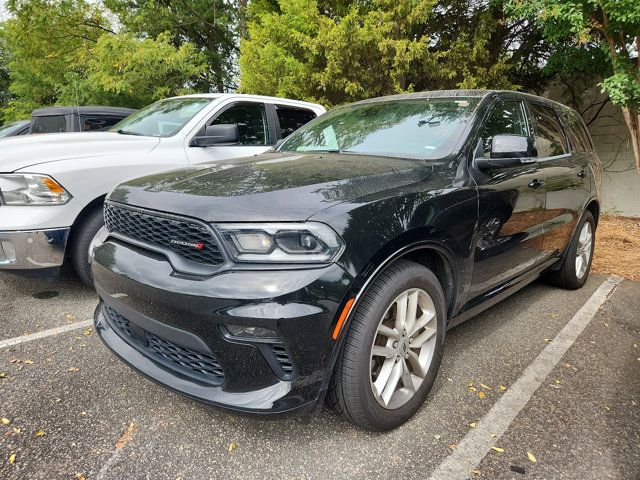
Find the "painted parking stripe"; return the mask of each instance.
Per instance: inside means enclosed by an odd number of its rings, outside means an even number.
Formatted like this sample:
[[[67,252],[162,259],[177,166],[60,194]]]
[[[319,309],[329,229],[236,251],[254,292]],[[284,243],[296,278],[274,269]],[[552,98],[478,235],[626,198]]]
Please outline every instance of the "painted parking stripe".
[[[465,437],[458,443],[458,447],[432,473],[430,480],[464,480],[470,478],[470,471],[476,468],[492,447],[508,428],[520,411],[524,408],[535,392],[558,363],[623,279],[612,275],[603,283],[557,335],[542,351],[518,379],[493,406],[477,424],[476,428],[469,431]]]
[[[59,334],[91,326],[94,322],[91,320],[87,320],[66,325],[31,334],[4,340],[0,340],[0,349],[25,343],[31,341],[40,339]]]

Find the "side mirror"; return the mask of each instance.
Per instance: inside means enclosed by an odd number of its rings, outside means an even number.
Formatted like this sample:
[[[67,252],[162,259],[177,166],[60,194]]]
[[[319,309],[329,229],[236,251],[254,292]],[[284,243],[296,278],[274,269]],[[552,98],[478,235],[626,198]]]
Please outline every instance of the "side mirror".
[[[211,125],[205,128],[203,134],[197,136],[191,141],[191,146],[206,147],[214,145],[228,144],[237,144],[239,141],[239,130],[237,124],[214,124],[216,125]]]
[[[477,156],[474,160],[476,167],[480,169],[498,168],[518,165],[535,162],[535,151],[531,139],[527,136],[503,134],[493,136],[491,143],[490,157],[488,158]]]

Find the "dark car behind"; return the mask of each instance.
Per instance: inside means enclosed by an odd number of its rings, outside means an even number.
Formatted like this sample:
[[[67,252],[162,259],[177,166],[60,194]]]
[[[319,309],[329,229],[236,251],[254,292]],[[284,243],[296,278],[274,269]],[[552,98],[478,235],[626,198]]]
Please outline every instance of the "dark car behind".
[[[0,127],[0,138],[24,135],[29,133],[31,121],[27,120],[13,122]]]
[[[51,133],[93,131],[106,129],[116,124],[136,111],[135,109],[116,107],[90,106],[70,106],[68,107],[49,107],[37,109],[32,112],[32,116],[30,133],[34,134]]]

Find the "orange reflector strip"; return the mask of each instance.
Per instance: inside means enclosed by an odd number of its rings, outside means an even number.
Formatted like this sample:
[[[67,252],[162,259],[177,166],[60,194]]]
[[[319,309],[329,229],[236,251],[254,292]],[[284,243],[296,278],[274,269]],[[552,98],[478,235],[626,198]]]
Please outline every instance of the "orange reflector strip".
[[[47,177],[44,177],[42,181],[46,186],[48,189],[54,193],[64,193],[65,191],[62,187],[53,180]]]
[[[332,337],[335,341],[339,335],[345,321],[353,305],[355,298],[351,298],[346,304],[342,311],[342,312],[334,329]]]

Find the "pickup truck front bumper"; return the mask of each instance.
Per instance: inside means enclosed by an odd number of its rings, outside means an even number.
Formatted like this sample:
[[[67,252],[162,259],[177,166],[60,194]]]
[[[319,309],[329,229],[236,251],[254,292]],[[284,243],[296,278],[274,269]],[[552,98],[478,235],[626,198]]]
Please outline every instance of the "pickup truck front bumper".
[[[54,229],[21,231],[0,231],[0,269],[16,271],[21,270],[41,270],[61,267],[64,261],[66,245],[69,235],[70,227]]]

